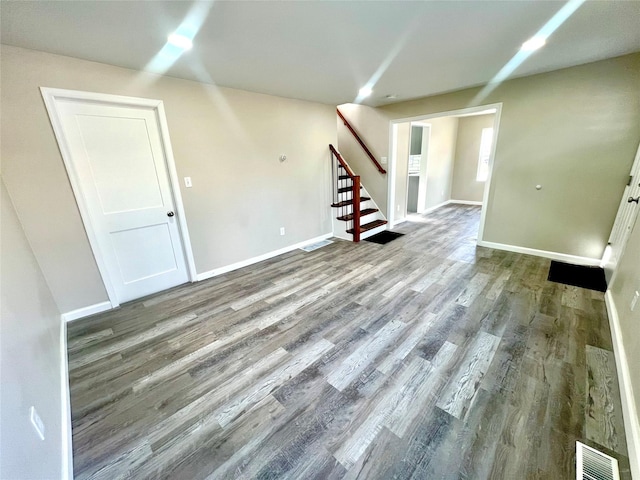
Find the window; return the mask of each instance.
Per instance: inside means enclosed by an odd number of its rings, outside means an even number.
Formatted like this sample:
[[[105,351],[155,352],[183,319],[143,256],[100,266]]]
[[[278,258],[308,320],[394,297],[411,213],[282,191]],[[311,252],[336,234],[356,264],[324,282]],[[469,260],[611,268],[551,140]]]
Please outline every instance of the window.
[[[409,158],[409,162],[408,171],[409,175],[419,175],[420,171],[421,155],[410,155]]]
[[[487,180],[489,171],[489,160],[491,152],[493,139],[493,128],[486,128],[482,129],[479,153],[479,160],[476,181],[483,182]]]

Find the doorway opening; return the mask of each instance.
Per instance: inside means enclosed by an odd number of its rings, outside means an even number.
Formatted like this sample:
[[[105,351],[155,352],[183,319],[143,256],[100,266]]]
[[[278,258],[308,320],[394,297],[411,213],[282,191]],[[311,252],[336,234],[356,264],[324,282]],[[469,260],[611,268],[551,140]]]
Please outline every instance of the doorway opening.
[[[452,203],[480,206],[481,210],[477,240],[482,242],[486,210],[502,103],[393,120],[390,125],[390,152],[388,196],[389,223],[392,227],[410,218],[425,214]]]

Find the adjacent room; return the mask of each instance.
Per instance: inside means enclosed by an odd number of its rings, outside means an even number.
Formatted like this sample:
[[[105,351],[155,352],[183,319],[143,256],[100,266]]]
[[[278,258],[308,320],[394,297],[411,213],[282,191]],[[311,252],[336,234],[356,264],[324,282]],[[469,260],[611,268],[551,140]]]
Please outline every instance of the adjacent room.
[[[581,0],[539,2],[249,1],[0,1],[1,306],[0,341],[0,479],[52,479],[417,478],[439,479],[586,478],[596,468],[607,478],[640,479],[640,220],[640,2]]]

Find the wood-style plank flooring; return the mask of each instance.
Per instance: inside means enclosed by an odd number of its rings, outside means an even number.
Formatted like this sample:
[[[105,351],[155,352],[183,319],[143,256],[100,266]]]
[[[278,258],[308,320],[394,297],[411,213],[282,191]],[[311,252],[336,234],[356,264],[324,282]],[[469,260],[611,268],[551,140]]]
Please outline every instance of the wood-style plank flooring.
[[[250,478],[307,479],[455,479],[575,479],[575,440],[579,440],[619,459],[623,478],[630,478],[610,333],[602,293],[546,281],[550,261],[535,257],[476,247],[479,207],[447,206],[396,228],[406,235],[386,245],[337,241],[312,253],[297,251],[208,280],[174,289],[68,325],[75,478],[196,479]]]

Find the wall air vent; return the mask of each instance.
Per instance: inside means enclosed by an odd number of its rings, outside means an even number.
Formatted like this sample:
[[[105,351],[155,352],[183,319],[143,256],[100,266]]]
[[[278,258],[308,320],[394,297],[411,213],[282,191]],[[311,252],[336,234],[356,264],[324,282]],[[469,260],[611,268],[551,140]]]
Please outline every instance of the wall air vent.
[[[620,480],[617,460],[590,447],[579,442],[576,442],[576,480]]]

